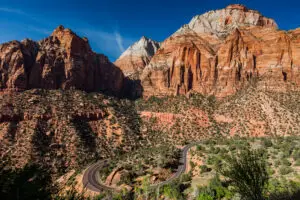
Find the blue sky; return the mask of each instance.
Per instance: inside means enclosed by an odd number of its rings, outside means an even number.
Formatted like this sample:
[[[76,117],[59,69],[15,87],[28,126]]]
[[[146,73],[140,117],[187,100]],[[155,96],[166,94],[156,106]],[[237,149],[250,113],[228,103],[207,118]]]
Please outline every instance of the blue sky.
[[[184,24],[188,23],[193,16],[211,10],[223,8],[232,3],[241,3],[252,9],[258,9],[263,15],[275,19],[280,28],[285,30],[294,29],[300,26],[300,17],[299,13],[300,3],[298,0],[287,0],[283,1],[267,0],[160,0],[152,0],[148,1],[138,0],[86,0],[82,1],[54,0],[49,1],[37,0],[0,0],[0,43],[16,39],[20,40],[27,38],[38,40],[48,36],[57,26],[61,24],[71,29],[81,36],[85,36],[89,38],[90,43],[94,51],[105,54],[113,61],[130,45],[144,35],[158,41],[162,41],[169,36]]]

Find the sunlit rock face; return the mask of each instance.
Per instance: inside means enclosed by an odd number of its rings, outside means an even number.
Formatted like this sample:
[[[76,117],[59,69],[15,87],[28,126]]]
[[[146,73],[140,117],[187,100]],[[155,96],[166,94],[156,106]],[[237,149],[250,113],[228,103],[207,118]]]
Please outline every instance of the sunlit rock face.
[[[216,35],[220,37],[225,37],[233,30],[239,27],[246,26],[253,26],[270,27],[277,28],[277,24],[273,19],[267,18],[263,16],[257,11],[249,9],[242,5],[236,4],[227,6],[226,8],[220,10],[210,11],[204,14],[193,17],[189,24],[182,26],[176,33],[176,34],[180,33],[184,33],[187,29],[189,29],[197,33],[211,33]]]
[[[81,38],[69,29],[59,26],[52,34],[51,36],[41,41],[37,42],[29,40],[25,40],[21,42],[15,41],[10,42],[0,45],[0,85],[1,89],[8,89],[21,90],[33,88],[56,89],[69,89],[73,88],[88,91],[105,91],[109,93],[118,95],[122,93],[124,76],[120,69],[116,67],[109,61],[107,57],[101,54],[97,54],[92,51],[86,38]]]
[[[160,43],[152,40],[143,36],[142,38],[131,46],[116,60],[115,65],[119,67],[123,72],[125,76],[131,77],[134,78],[138,78],[141,72],[150,61],[153,56],[159,48],[160,47]]]
[[[141,79],[145,97],[153,95],[161,96],[166,95],[174,95],[187,94],[190,92],[196,92],[208,95],[213,94],[220,97],[234,94],[240,89],[249,84],[254,84],[271,90],[284,91],[291,87],[300,85],[299,78],[300,63],[299,54],[299,29],[289,32],[278,30],[276,23],[272,20],[262,16],[259,12],[248,9],[240,5],[230,5],[224,9],[215,11],[211,11],[202,15],[194,17],[191,22],[180,29],[162,43],[160,48],[153,57],[142,73]]]

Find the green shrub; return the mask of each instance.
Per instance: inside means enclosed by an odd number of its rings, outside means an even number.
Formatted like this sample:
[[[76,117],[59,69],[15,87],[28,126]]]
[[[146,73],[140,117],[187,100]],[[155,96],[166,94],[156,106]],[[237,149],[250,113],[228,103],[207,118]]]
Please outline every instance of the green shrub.
[[[300,159],[300,150],[297,149],[296,151],[295,149],[292,155],[293,159],[295,160]]]
[[[215,147],[214,146],[210,146],[209,153],[213,153],[215,151]]]
[[[283,164],[281,165],[287,166],[291,166],[291,162],[287,159],[285,159],[287,158],[283,159],[281,163]]]
[[[170,199],[175,200],[177,200],[182,199],[182,195],[179,188],[177,187],[179,186],[173,185],[166,185],[165,187],[164,185],[163,192],[164,196],[165,196]]]
[[[273,144],[271,140],[267,138],[263,139],[263,145],[268,148],[273,146]]]
[[[270,167],[268,167],[267,170],[269,175],[273,175],[275,172],[275,170]]]
[[[277,167],[281,165],[281,164],[280,160],[276,160],[275,163],[275,167]]]
[[[214,157],[213,156],[209,156],[207,159],[207,163],[208,165],[212,165],[214,161]]]
[[[232,199],[233,194],[229,190],[226,186],[225,183],[221,182],[221,181],[218,174],[216,174],[214,178],[210,180],[209,185],[205,187],[202,187],[198,188],[199,195],[198,195],[197,199],[214,199],[218,200],[225,199]]]
[[[203,193],[199,194],[199,196],[197,198],[197,200],[214,200],[212,196],[211,196],[208,194]]]
[[[277,200],[281,199],[284,200],[286,199],[291,200],[298,199],[296,195],[298,194],[298,198],[299,196],[299,192],[300,184],[296,182],[287,180],[285,179],[272,179],[269,181],[268,188],[269,198],[267,199],[273,200]]]
[[[197,145],[196,148],[197,151],[205,151],[205,147],[201,145]]]
[[[190,165],[193,170],[196,164],[194,162],[190,161]]]
[[[235,156],[231,156],[226,162],[226,165],[219,171],[224,177],[228,178],[233,185],[242,196],[243,198],[247,199],[256,200],[260,200],[264,199],[263,195],[265,190],[265,187],[268,182],[269,176],[267,170],[266,162],[265,158],[262,156],[260,151],[247,149],[242,151]]]
[[[192,179],[192,175],[190,171],[189,173],[183,174],[181,175],[180,180],[182,183],[185,182],[190,182]]]
[[[294,165],[296,166],[300,166],[300,159],[298,159],[296,160]]]
[[[230,147],[229,145],[229,151],[232,151],[236,150],[236,146],[235,145],[231,145]]]
[[[279,173],[282,175],[286,175],[294,171],[293,170],[291,167],[283,166],[279,168]]]
[[[223,155],[228,153],[229,151],[225,148],[221,148],[220,150],[220,154]]]
[[[212,169],[208,167],[206,166],[208,165],[201,165],[200,168],[200,172],[203,173],[210,172]]]
[[[209,106],[214,107],[216,103],[216,101],[217,101],[215,96],[214,95],[210,95],[209,97],[208,95],[207,101],[208,99]]]
[[[212,153],[217,154],[220,152],[220,148],[218,147],[216,147]]]

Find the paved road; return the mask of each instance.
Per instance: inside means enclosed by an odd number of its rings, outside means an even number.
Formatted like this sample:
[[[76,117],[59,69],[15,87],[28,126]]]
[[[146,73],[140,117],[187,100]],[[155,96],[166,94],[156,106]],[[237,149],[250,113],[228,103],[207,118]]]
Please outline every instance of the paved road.
[[[97,173],[101,168],[106,167],[107,167],[107,160],[102,160],[104,161],[99,161],[88,167],[84,173],[83,178],[83,184],[86,189],[96,192],[100,192],[104,190],[114,191],[118,190],[116,188],[112,187],[99,183],[99,181],[97,179]]]
[[[165,181],[155,184],[154,184],[149,187],[153,188],[160,187],[169,184],[176,179],[180,177],[180,175],[184,174],[186,170],[187,166],[187,154],[190,148],[194,146],[196,144],[188,144],[190,145],[186,145],[182,150],[180,157],[180,164],[176,172],[170,178]]]
[[[86,189],[96,192],[100,192],[104,190],[113,191],[118,191],[118,189],[113,187],[108,186],[100,183],[97,180],[97,173],[101,168],[106,167],[107,167],[107,164],[108,160],[102,160],[104,161],[99,161],[96,163],[88,167],[84,173],[83,178],[83,184]],[[187,154],[190,148],[200,143],[194,143],[192,144],[186,145],[182,150],[180,158],[180,162],[181,164],[178,168],[176,172],[167,180],[156,184],[150,185],[150,188],[154,189],[155,188],[163,186],[169,184],[176,179],[186,171],[187,165]]]

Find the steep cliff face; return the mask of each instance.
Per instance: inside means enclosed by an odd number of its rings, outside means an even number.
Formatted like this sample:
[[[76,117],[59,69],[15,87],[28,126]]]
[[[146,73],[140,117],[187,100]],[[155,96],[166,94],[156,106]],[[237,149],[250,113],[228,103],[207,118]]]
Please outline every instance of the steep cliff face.
[[[251,11],[240,5],[232,5],[222,10],[209,12],[201,16],[194,18],[190,24],[183,29],[178,31],[162,43],[162,45],[143,72],[141,78],[144,91],[144,96],[158,95],[171,95],[186,94],[190,92],[197,92],[205,94],[213,94],[219,97],[222,97],[233,94],[240,89],[248,84],[256,84],[263,88],[279,91],[285,91],[292,87],[300,84],[299,81],[299,30],[287,32],[278,30],[276,24],[273,20],[263,17],[256,11]],[[228,15],[232,17],[231,23],[224,24],[222,20]],[[203,23],[213,29],[203,28]],[[210,25],[206,24],[204,19],[209,19]],[[210,15],[215,15],[210,20]],[[215,26],[215,23],[223,26]]]
[[[203,80],[208,80],[210,76],[213,72],[211,72],[215,53],[213,48],[208,43],[208,38],[213,43],[218,43],[218,39],[216,37],[203,35],[202,37],[195,33],[191,32],[186,34],[168,38],[163,44],[144,71],[141,77],[144,91],[144,95],[162,95],[166,94],[170,95],[185,94],[190,90],[196,87],[199,92],[205,92],[206,88],[205,85],[199,84]]]
[[[0,59],[1,89],[27,89],[34,88],[57,89],[67,89],[74,88],[89,91],[104,91],[112,94],[119,95],[122,93],[124,77],[122,71],[109,62],[106,56],[94,53],[91,49],[86,38],[81,38],[74,33],[69,29],[59,26],[52,34],[51,36],[37,43],[29,40],[25,40],[21,42],[14,41],[0,45]]]
[[[115,65],[119,67],[123,72],[125,76],[131,77],[134,78],[138,78],[141,72],[150,61],[153,56],[159,48],[160,47],[160,43],[152,40],[143,36],[142,38],[131,46],[116,60]]]
[[[35,61],[35,57],[38,51],[38,45],[34,41],[28,40],[21,41],[23,42],[14,41],[6,43],[0,45],[0,89],[6,88],[15,89],[24,89],[28,88],[29,75],[32,67]]]

